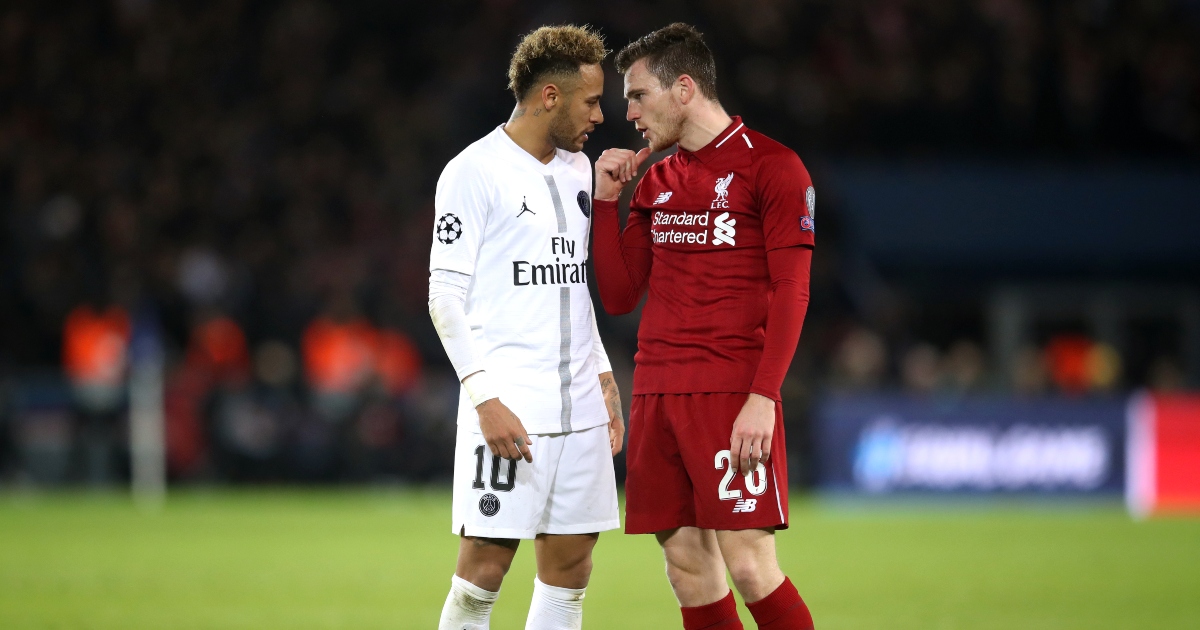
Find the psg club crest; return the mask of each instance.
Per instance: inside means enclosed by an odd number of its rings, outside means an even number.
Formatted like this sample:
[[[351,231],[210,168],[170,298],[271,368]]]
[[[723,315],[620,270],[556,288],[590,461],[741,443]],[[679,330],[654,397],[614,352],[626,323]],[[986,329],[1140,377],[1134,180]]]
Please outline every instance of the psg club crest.
[[[584,216],[590,218],[591,207],[590,206],[590,198],[587,192],[583,191],[580,191],[577,196],[577,202],[580,209]]]
[[[439,218],[436,227],[436,235],[439,242],[449,245],[458,240],[462,234],[462,226],[461,222],[457,216],[451,213],[447,213]]]
[[[493,493],[487,493],[482,496],[479,502],[479,509],[482,514],[487,517],[491,517],[498,513],[500,506],[500,501]]]

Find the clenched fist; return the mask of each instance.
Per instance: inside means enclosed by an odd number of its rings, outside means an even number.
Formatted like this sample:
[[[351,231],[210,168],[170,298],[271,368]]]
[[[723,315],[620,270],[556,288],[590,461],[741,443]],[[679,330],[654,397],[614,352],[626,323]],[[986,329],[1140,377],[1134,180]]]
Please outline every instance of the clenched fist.
[[[651,153],[649,148],[644,148],[637,152],[627,149],[612,148],[605,151],[595,163],[595,189],[594,199],[604,201],[613,201],[617,200],[624,186],[635,177],[640,167]]]

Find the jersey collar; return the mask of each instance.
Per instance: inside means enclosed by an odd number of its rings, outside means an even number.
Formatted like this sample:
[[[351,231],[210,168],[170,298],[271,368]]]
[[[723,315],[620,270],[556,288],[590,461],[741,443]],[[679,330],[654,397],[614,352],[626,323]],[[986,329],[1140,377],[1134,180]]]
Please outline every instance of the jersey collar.
[[[560,160],[559,150],[556,149],[555,154],[550,163],[544,164],[537,159],[518,145],[513,140],[504,129],[504,124],[500,124],[493,132],[497,137],[500,144],[504,146],[511,152],[516,155],[516,159],[521,160],[541,173],[551,173],[556,164],[556,161]]]
[[[736,152],[736,147],[745,146],[740,140],[734,142],[738,134],[743,133],[747,130],[740,116],[732,116],[732,122],[707,145],[694,152],[689,152],[680,147],[678,154],[686,160],[697,159],[706,164],[712,162],[719,154]]]

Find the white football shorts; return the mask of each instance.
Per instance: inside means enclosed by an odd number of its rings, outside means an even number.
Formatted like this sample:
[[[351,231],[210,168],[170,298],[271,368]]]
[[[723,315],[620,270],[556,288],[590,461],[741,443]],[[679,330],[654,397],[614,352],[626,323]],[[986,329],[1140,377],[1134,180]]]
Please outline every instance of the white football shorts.
[[[615,529],[620,526],[618,501],[607,424],[588,429],[567,433],[531,435],[533,463],[503,459],[492,455],[481,434],[462,427],[458,429],[455,456],[452,518],[454,534],[492,538],[533,539],[539,534],[585,534]]]

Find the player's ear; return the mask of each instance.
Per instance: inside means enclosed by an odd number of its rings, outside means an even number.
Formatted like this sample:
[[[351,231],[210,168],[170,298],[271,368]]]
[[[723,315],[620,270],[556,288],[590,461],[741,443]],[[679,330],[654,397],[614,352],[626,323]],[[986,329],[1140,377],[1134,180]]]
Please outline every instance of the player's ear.
[[[562,99],[562,93],[558,86],[553,83],[546,83],[541,90],[541,94],[542,108],[549,111]]]
[[[691,101],[694,97],[696,92],[696,88],[694,80],[688,74],[682,74],[676,81],[674,88],[675,93],[681,104],[685,105]]]

